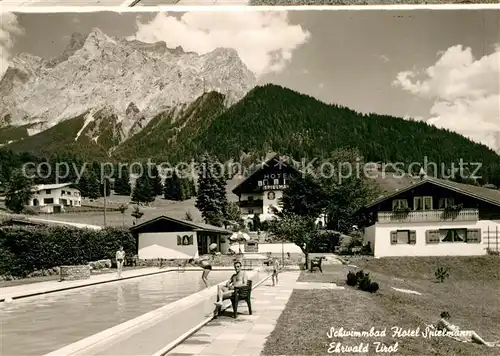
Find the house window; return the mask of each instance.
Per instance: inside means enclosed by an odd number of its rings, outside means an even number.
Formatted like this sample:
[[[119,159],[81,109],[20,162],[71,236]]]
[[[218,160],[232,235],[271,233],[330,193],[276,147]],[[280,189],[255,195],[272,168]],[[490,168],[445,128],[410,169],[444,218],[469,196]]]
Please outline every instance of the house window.
[[[432,210],[433,206],[433,201],[432,196],[424,196],[422,197],[414,197],[414,210]]]
[[[47,189],[46,192],[46,194],[51,194],[51,190],[49,189]]]
[[[248,214],[254,214],[254,209],[248,209]]]
[[[467,243],[481,243],[481,229],[440,229],[438,230],[430,230],[426,231],[426,244],[437,244],[441,242],[450,243],[456,242]]]
[[[395,231],[391,231],[391,244],[415,244],[416,242],[416,231],[412,230],[397,230]]]
[[[273,183],[275,184],[273,185],[279,185],[279,179],[274,179]]]
[[[467,238],[467,229],[441,229],[439,230],[440,234],[440,242],[466,242]]]
[[[54,203],[54,199],[52,198],[44,198],[44,204],[52,204]]]
[[[440,198],[439,201],[439,209],[445,209],[454,205],[454,199],[452,198]]]
[[[392,201],[392,206],[393,210],[401,209],[405,209],[408,208],[408,201],[405,199],[396,199]]]

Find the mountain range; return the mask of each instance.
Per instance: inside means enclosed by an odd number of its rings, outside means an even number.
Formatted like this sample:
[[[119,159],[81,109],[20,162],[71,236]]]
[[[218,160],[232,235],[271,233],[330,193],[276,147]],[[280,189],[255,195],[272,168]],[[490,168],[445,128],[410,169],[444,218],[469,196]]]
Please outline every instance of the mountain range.
[[[261,156],[272,150],[298,159],[326,156],[336,148],[347,147],[358,148],[367,160],[387,162],[422,162],[425,156],[429,162],[450,164],[461,159],[465,162],[482,162],[486,177],[499,176],[500,159],[497,153],[458,134],[417,121],[376,114],[362,114],[342,106],[323,103],[312,97],[272,84],[256,86],[256,78],[240,59],[235,50],[220,48],[204,55],[188,52],[179,47],[172,49],[163,42],[151,44],[108,36],[97,28],[87,35],[73,34],[66,49],[58,57],[48,60],[24,53],[15,57],[0,83],[0,145],[17,152],[29,152],[39,155],[50,155],[65,152],[77,155],[84,159],[126,161],[151,158],[171,162],[187,161],[207,151],[224,160],[239,159],[244,155]]]

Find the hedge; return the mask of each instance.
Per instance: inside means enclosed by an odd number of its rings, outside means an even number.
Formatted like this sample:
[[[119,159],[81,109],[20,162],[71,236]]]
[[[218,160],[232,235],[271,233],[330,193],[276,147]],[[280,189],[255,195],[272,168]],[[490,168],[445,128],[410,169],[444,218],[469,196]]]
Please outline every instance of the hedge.
[[[10,275],[20,277],[24,277],[36,270],[48,269],[62,265],[71,265],[86,264],[91,261],[103,259],[113,259],[118,248],[121,244],[129,256],[136,254],[136,239],[125,229],[108,228],[101,230],[82,229],[70,227],[50,226],[24,226],[20,227],[11,226],[0,228],[0,275]]]

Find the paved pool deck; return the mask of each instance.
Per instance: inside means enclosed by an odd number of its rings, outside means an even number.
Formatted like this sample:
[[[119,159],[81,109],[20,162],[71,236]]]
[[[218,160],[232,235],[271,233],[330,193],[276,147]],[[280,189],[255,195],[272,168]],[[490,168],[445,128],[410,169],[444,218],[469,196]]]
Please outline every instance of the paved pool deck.
[[[233,355],[256,356],[261,355],[267,338],[274,329],[280,316],[284,309],[294,289],[320,289],[341,290],[346,289],[333,283],[306,283],[296,282],[301,271],[287,271],[279,274],[279,284],[273,287],[270,278],[252,291],[252,307],[253,315],[248,315],[247,303],[241,302],[238,308],[238,315],[237,319],[232,318],[232,310],[231,306],[220,318],[214,319],[165,355],[172,356],[208,356]],[[164,356],[159,353],[154,356]]]
[[[178,268],[147,267],[131,270],[122,271],[122,278],[118,280],[116,272],[107,273],[95,275],[91,275],[90,279],[71,281],[62,281],[57,280],[42,282],[38,282],[8,287],[0,288],[0,302],[5,302],[6,298],[17,299],[68,290],[106,283],[115,282],[141,277],[149,276],[178,270]],[[232,267],[222,267],[220,268],[214,268],[214,271],[232,270]],[[201,271],[201,268],[185,268],[184,271]]]

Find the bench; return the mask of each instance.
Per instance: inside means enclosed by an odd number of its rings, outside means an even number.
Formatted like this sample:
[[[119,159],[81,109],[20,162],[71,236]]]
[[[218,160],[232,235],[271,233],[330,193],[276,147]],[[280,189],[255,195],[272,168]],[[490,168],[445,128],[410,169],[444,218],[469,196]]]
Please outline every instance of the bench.
[[[310,272],[314,272],[314,269],[317,268],[322,274],[322,259],[324,258],[320,257],[322,258],[315,258],[311,260],[311,263]]]
[[[248,307],[249,315],[252,315],[251,297],[252,287],[252,281],[248,280],[246,286],[236,287],[234,289],[234,293],[231,295],[224,298],[224,300],[229,299],[231,300],[231,304],[233,309],[233,317],[237,319],[237,313],[238,305],[240,301],[245,301]],[[220,314],[221,308],[218,308],[218,312],[216,314],[216,318]]]

